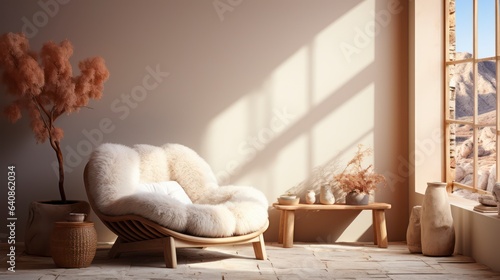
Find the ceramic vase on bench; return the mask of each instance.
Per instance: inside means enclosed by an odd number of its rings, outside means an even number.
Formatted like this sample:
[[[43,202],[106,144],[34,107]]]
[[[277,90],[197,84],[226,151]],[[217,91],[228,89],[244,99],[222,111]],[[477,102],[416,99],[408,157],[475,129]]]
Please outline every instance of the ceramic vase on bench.
[[[309,204],[314,204],[316,201],[316,194],[314,190],[312,188],[311,191],[310,189],[306,195],[306,203]]]
[[[322,185],[320,191],[320,203],[326,205],[331,205],[335,203],[335,198],[330,185]]]

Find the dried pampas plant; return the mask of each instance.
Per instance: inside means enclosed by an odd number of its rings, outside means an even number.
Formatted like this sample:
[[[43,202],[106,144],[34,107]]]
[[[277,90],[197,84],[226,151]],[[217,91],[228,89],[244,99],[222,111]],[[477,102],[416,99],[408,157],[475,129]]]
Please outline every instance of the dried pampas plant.
[[[352,192],[363,193],[367,194],[374,190],[376,190],[377,186],[386,184],[386,180],[384,176],[373,171],[373,165],[371,164],[364,169],[361,164],[365,156],[370,156],[373,151],[370,147],[363,150],[363,146],[360,144],[356,153],[352,159],[347,164],[342,172],[334,176],[334,180],[339,184],[343,191],[347,193]]]
[[[21,118],[23,109],[27,111],[37,143],[43,143],[48,139],[57,156],[59,168],[59,191],[61,199],[65,203],[63,158],[60,143],[63,136],[63,130],[53,124],[61,115],[75,112],[86,106],[91,99],[101,99],[104,82],[109,78],[109,72],[102,57],[87,58],[79,63],[80,75],[73,77],[72,68],[69,60],[73,52],[73,46],[67,39],[58,44],[50,41],[44,44],[39,54],[30,50],[28,40],[24,34],[8,33],[0,36],[0,66],[2,82],[6,85],[8,93],[15,97],[14,101],[5,108],[5,113],[9,121],[13,123]]]

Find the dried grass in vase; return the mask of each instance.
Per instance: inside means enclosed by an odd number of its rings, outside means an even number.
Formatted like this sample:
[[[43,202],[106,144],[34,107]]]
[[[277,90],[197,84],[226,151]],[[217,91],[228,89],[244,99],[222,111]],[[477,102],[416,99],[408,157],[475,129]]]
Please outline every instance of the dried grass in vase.
[[[333,177],[337,184],[341,187],[344,192],[348,193],[352,192],[369,194],[371,191],[376,190],[379,184],[386,185],[386,178],[382,175],[374,172],[372,163],[364,169],[361,164],[365,156],[370,156],[374,151],[370,148],[363,149],[363,145],[359,144],[358,146],[358,150],[355,155],[347,164],[343,171]]]

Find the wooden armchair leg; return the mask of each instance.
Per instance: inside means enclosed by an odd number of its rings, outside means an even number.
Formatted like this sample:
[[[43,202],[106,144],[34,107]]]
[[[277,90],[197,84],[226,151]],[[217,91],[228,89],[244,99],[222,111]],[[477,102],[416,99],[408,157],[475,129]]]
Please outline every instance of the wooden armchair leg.
[[[122,240],[119,236],[115,241],[113,245],[108,254],[108,257],[114,259],[114,258],[118,258],[121,254],[120,249],[120,247],[123,241]]]
[[[175,241],[176,240],[172,237],[167,237],[162,239],[165,241],[163,242],[164,252],[164,257],[165,263],[167,268],[176,268],[177,264]]]
[[[252,243],[255,255],[257,259],[261,260],[265,260],[267,259],[267,255],[265,246],[263,234],[260,234],[259,239],[260,240]]]

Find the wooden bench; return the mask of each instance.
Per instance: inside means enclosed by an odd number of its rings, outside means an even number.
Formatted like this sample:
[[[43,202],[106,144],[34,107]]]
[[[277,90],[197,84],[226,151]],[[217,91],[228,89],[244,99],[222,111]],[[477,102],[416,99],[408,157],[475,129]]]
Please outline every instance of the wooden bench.
[[[280,204],[274,202],[273,207],[281,211],[278,242],[283,244],[284,249],[293,247],[295,211],[300,210],[372,210],[373,225],[374,233],[374,244],[381,248],[387,248],[388,244],[385,214],[385,210],[390,209],[392,204],[382,203],[371,203],[367,205],[355,205],[335,204],[331,205],[315,204],[280,205]]]

